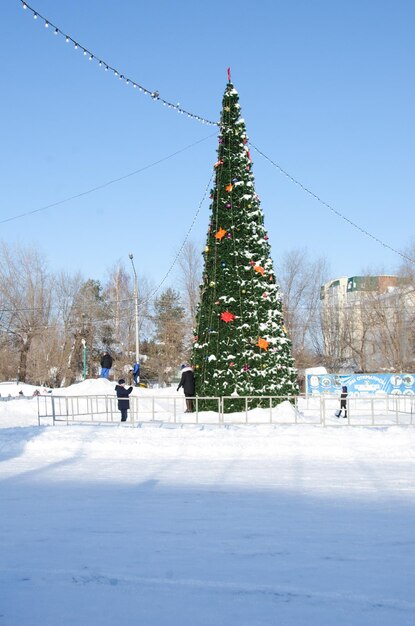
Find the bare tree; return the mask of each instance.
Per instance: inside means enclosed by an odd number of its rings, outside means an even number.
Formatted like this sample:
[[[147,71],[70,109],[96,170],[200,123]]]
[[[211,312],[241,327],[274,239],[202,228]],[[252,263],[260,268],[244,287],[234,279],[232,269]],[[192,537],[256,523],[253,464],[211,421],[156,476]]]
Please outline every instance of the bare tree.
[[[284,312],[285,325],[292,342],[293,353],[298,367],[310,366],[321,348],[320,297],[321,285],[325,282],[327,273],[327,263],[324,258],[310,259],[308,252],[303,249],[295,249],[286,253],[278,270],[278,279],[281,287]]]
[[[195,319],[197,306],[199,301],[200,286],[202,271],[202,259],[200,251],[193,242],[187,241],[183,248],[179,261],[180,270],[179,281],[183,293],[186,310],[192,325]]]
[[[401,372],[412,369],[415,363],[414,345],[415,341],[415,292],[412,286],[405,283],[397,286],[392,292],[379,296],[373,304],[373,312],[375,324],[373,343],[375,347],[376,358],[375,363],[388,370]]]
[[[345,324],[342,340],[342,344],[346,349],[344,353],[346,363],[356,369],[365,372],[371,370],[370,363],[374,350],[373,338],[376,325],[375,300],[368,294],[364,294],[350,306],[343,311]]]
[[[347,360],[349,351],[348,349],[349,325],[349,320],[343,307],[339,303],[335,303],[321,309],[319,317],[319,322],[322,333],[322,344],[320,344],[318,349],[321,356],[321,363],[325,365],[329,371],[337,371],[344,365]]]
[[[51,292],[49,279],[44,258],[34,248],[12,247],[3,242],[0,246],[0,285],[1,301],[3,306],[2,329],[8,336],[13,346],[18,352],[17,378],[24,383],[30,375],[28,371],[28,357],[34,338],[42,335],[49,322],[51,307]]]
[[[403,251],[406,258],[404,258],[398,270],[398,275],[402,277],[407,279],[408,283],[414,287],[415,287],[415,240],[412,240],[408,246]]]
[[[113,326],[114,346],[117,351],[121,367],[131,360],[132,347],[134,344],[134,295],[131,277],[121,262],[117,262],[108,272],[108,277],[103,290],[103,296],[106,301],[109,319],[106,322]]]
[[[78,362],[80,353],[82,348],[81,337],[77,337],[76,329],[77,323],[76,324],[77,316],[76,305],[84,280],[79,272],[72,276],[64,272],[62,272],[55,277],[55,288],[54,292],[57,311],[57,318],[56,323],[59,336],[60,349],[58,354],[55,359],[54,383],[58,386],[60,385],[64,386],[68,380],[75,380],[78,372]]]

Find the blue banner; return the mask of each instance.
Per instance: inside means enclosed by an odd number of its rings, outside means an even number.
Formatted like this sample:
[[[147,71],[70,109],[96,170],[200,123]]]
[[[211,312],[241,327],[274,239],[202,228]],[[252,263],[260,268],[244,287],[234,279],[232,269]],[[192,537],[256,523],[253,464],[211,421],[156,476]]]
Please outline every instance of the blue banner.
[[[328,395],[339,394],[342,386],[347,386],[349,396],[369,395],[373,394],[378,395],[392,394],[397,395],[407,395],[411,396],[415,395],[415,374],[404,373],[402,374],[354,374],[348,375],[326,374],[308,374],[306,383],[308,395],[319,395],[323,394]]]

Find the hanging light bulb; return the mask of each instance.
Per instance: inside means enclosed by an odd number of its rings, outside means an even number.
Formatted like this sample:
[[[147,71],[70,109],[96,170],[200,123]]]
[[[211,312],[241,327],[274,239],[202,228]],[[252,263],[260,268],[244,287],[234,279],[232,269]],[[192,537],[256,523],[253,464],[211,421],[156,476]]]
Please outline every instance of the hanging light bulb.
[[[23,5],[23,9],[27,9],[27,6],[24,2]]]
[[[67,44],[70,40],[70,39],[67,35],[65,39],[65,40]]]
[[[49,24],[46,20],[45,22],[45,28],[48,28],[49,26]]]
[[[58,28],[55,28],[54,34],[57,35],[58,35],[59,31]]]
[[[37,19],[38,17],[37,13],[34,13],[33,17],[35,18],[33,19]]]
[[[75,41],[74,48],[75,50],[78,49],[78,45]]]
[[[83,55],[86,56],[87,54],[87,52],[84,48],[83,53]]]
[[[94,57],[93,57],[92,53],[89,58],[89,61],[92,61]]]
[[[102,61],[99,61],[99,67],[103,66],[102,65]]]

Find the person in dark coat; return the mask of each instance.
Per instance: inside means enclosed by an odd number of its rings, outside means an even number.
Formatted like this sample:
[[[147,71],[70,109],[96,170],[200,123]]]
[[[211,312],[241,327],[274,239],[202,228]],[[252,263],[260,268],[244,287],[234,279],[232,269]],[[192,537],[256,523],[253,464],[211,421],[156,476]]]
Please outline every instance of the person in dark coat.
[[[109,379],[109,373],[113,363],[113,359],[112,358],[108,352],[104,352],[100,362],[101,366],[101,372],[100,377],[104,378]]]
[[[342,386],[342,389],[340,399],[340,409],[338,412],[338,418],[339,416],[340,418],[343,408],[345,413],[343,418],[347,418],[347,403],[348,391],[347,386]]]
[[[120,379],[115,387],[116,392],[118,400],[118,408],[121,413],[121,422],[125,422],[127,419],[127,412],[130,407],[129,400],[129,396],[133,390],[133,387],[131,386],[128,388],[125,387],[125,379]]]
[[[193,412],[193,400],[191,399],[195,394],[195,382],[193,370],[189,365],[183,364],[181,367],[181,379],[179,384],[177,388],[177,392],[182,386],[183,388],[186,400],[186,412]]]

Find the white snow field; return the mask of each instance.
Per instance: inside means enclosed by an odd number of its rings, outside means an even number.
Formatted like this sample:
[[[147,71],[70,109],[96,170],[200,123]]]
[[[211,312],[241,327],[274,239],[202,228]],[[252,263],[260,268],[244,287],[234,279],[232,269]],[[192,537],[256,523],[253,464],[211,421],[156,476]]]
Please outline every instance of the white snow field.
[[[415,625],[415,428],[410,426],[336,427],[313,425],[185,426],[147,423],[136,429],[127,424],[77,424],[37,427],[36,400],[20,399],[0,403],[0,626],[347,626],[392,626]]]

